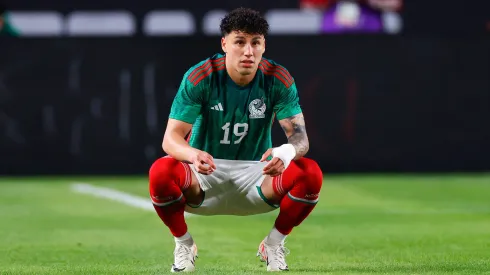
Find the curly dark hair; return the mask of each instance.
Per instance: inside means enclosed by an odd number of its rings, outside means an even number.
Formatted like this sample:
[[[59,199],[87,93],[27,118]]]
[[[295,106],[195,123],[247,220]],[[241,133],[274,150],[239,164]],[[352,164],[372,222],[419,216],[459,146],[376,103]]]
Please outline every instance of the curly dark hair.
[[[251,9],[242,7],[234,10],[229,13],[221,20],[220,29],[223,36],[225,36],[234,31],[241,31],[245,33],[252,34],[257,34],[267,36],[269,29],[269,25],[267,21],[258,11]]]

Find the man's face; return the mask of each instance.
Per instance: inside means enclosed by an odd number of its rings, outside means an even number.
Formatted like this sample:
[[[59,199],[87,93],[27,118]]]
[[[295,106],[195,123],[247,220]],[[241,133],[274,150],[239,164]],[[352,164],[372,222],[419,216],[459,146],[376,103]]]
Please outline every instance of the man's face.
[[[237,72],[242,75],[249,75],[255,73],[261,60],[262,56],[265,51],[265,39],[263,35],[255,34],[250,34],[238,31],[229,34],[223,38],[221,42],[223,51],[226,53],[226,65]]]

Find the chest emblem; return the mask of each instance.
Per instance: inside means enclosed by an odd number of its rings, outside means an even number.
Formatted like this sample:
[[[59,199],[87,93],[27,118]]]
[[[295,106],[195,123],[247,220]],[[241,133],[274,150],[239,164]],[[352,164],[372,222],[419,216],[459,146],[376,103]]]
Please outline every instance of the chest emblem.
[[[266,105],[263,99],[264,98],[260,99],[256,99],[252,101],[249,105],[249,118],[255,119],[258,118],[264,118],[265,116],[264,114],[266,110]]]

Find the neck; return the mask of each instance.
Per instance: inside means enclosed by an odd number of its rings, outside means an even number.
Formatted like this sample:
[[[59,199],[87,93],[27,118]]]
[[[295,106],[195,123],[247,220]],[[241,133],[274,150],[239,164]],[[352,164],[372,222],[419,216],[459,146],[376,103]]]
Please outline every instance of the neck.
[[[227,72],[230,77],[237,85],[241,86],[245,86],[251,82],[255,76],[256,75],[256,71],[253,73],[249,75],[242,75],[235,70],[230,66],[229,67],[227,63],[227,69],[226,67]]]
[[[249,84],[253,79],[255,75],[255,73],[248,75],[242,75],[235,71],[233,71],[227,70],[228,73],[230,77],[237,85],[241,86],[245,86]]]

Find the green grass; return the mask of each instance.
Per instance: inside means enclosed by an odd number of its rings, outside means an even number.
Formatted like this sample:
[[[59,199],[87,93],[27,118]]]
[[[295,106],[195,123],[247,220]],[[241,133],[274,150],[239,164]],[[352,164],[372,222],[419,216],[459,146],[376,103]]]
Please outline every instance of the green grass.
[[[490,175],[414,176],[403,175],[383,176],[335,176],[326,178],[319,203],[310,217],[288,237],[287,247],[292,251],[287,259],[291,270],[290,274],[490,274]],[[174,245],[171,235],[155,213],[71,191],[70,184],[75,181],[113,188],[148,198],[146,178],[131,177],[107,178],[0,178],[0,274],[154,274],[169,273]],[[188,222],[190,231],[198,245],[200,257],[197,262],[198,274],[254,274],[265,273],[265,267],[255,256],[257,246],[270,229],[276,217],[274,213],[247,217],[220,216],[216,217],[189,217]]]

